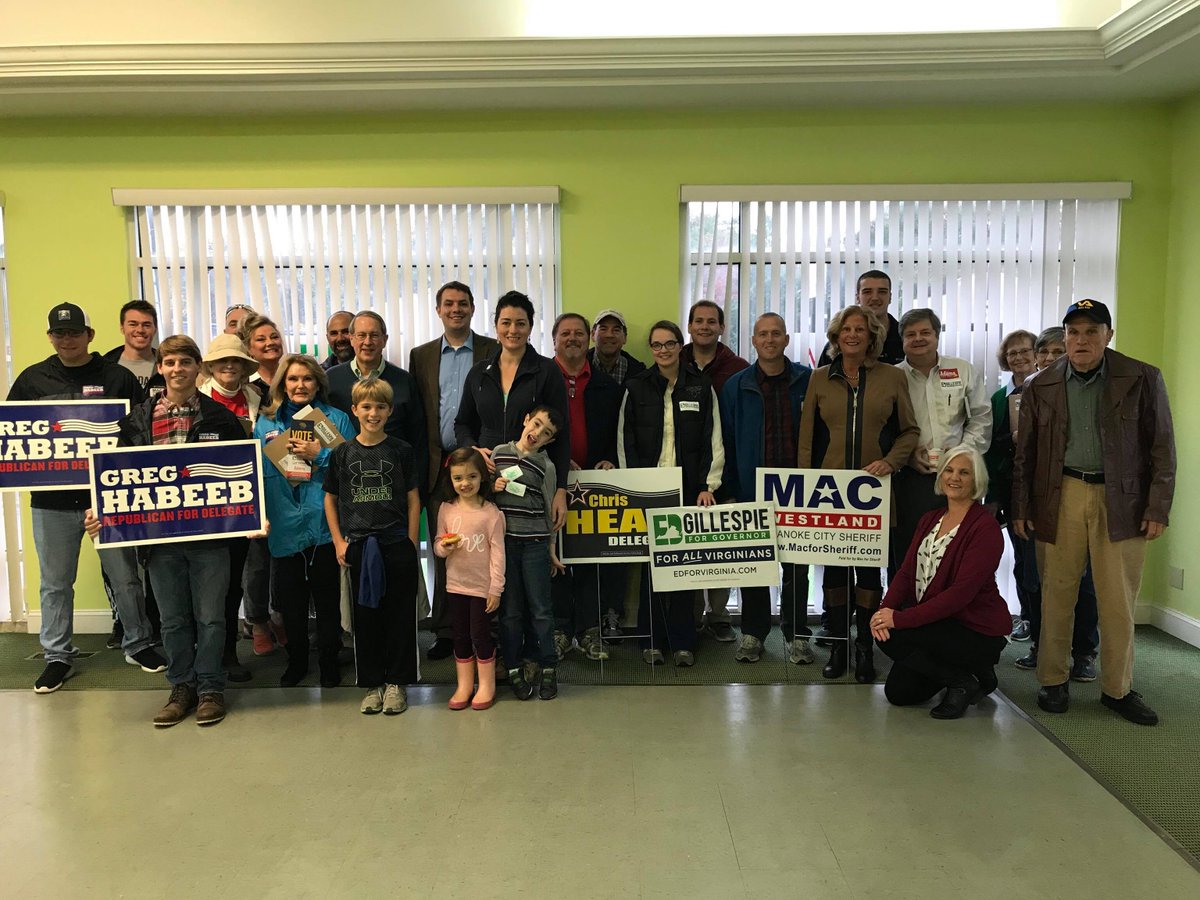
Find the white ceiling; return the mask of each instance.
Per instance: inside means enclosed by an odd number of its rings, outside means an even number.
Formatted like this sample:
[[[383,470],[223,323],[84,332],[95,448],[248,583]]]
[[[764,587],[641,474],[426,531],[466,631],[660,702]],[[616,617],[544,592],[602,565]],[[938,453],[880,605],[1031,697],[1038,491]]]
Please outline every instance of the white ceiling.
[[[659,37],[521,37],[555,24],[529,16],[540,3],[526,0],[519,29],[495,16],[496,4],[474,2],[480,14],[459,30],[467,39],[445,39],[447,4],[464,8],[472,0],[444,0],[436,12],[414,17],[398,29],[395,13],[363,40],[370,13],[380,14],[380,0],[347,0],[335,7],[318,0],[292,0],[287,5],[297,20],[272,19],[278,5],[233,4],[228,0],[181,6],[179,18],[125,19],[104,4],[83,5],[79,0],[44,0],[43,4],[21,3],[0,34],[0,117],[69,115],[360,112],[442,109],[612,107],[768,107],[1021,102],[1051,100],[1169,100],[1200,93],[1200,0],[1058,0],[1056,22],[1080,22],[1115,9],[1116,14],[1096,25],[892,34],[813,34]],[[338,11],[340,27],[321,31],[322,20],[304,17],[318,8]],[[102,19],[60,17],[64,6],[103,11]],[[1046,4],[1011,0],[1013,12]],[[852,13],[873,0],[843,0]],[[203,5],[203,19],[187,18]],[[760,0],[741,0],[748,9]]]

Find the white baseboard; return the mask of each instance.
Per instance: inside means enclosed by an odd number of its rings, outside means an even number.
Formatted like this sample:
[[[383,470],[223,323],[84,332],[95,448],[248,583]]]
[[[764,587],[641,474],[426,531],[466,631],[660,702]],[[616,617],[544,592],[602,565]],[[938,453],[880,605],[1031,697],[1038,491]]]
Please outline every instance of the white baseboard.
[[[112,614],[110,610],[76,610],[74,614],[74,633],[89,634],[109,633],[113,626]],[[41,618],[40,611],[32,610],[27,612],[27,624],[28,632],[32,634],[40,634]]]
[[[1149,604],[1139,603],[1135,609],[1135,623],[1151,625],[1195,647],[1200,647],[1200,620],[1174,609]]]

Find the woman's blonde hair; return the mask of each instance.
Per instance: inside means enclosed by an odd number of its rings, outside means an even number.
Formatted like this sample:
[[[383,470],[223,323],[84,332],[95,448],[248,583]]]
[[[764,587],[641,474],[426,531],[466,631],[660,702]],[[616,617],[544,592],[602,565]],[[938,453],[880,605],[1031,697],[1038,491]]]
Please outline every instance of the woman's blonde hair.
[[[313,375],[317,386],[314,402],[328,403],[330,387],[327,374],[314,357],[301,354],[288,354],[281,359],[269,389],[262,414],[273,416],[286,400],[286,374],[293,365],[302,365]]]
[[[866,357],[877,360],[882,351],[888,334],[887,327],[877,320],[874,315],[862,306],[853,304],[844,308],[831,319],[826,334],[829,344],[829,351],[831,358],[837,358],[842,353],[838,344],[838,339],[840,332],[848,318],[855,315],[863,316],[867,324],[870,336]]]

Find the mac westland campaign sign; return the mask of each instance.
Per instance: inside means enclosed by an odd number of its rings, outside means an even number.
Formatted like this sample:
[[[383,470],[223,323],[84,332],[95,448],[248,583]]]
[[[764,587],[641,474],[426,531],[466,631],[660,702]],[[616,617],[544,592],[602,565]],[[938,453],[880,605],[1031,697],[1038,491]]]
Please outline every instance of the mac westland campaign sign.
[[[88,488],[89,454],[92,450],[112,448],[117,445],[119,420],[129,412],[128,400],[0,401],[0,491],[83,489]]]
[[[758,500],[774,504],[781,561],[813,565],[879,566],[887,564],[890,527],[890,476],[878,477],[858,470],[776,469],[758,468]]]
[[[780,576],[773,507],[765,502],[701,507],[688,507],[652,512],[650,516],[650,548],[652,583],[655,590],[665,591],[712,587],[774,586],[779,584]]]
[[[647,514],[653,510],[677,507],[681,501],[681,469],[675,467],[571,471],[568,476],[568,508],[566,522],[561,534],[560,560],[567,563],[643,562],[648,561]]]
[[[224,442],[206,442],[98,451],[92,454],[91,483],[92,503],[101,524],[96,546],[113,547],[246,536],[263,531],[264,513],[261,454],[258,440]]]

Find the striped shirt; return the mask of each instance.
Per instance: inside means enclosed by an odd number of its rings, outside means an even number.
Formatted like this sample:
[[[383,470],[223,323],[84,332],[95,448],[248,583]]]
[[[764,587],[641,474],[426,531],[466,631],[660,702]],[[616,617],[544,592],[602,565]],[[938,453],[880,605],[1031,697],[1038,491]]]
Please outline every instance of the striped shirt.
[[[507,443],[494,448],[492,457],[498,477],[512,466],[519,466],[521,473],[515,480],[526,488],[523,497],[507,491],[498,492],[493,499],[505,516],[505,536],[520,538],[548,538],[552,532],[551,502],[556,482],[556,469],[546,453],[542,449],[530,454],[522,454],[515,443]]]

